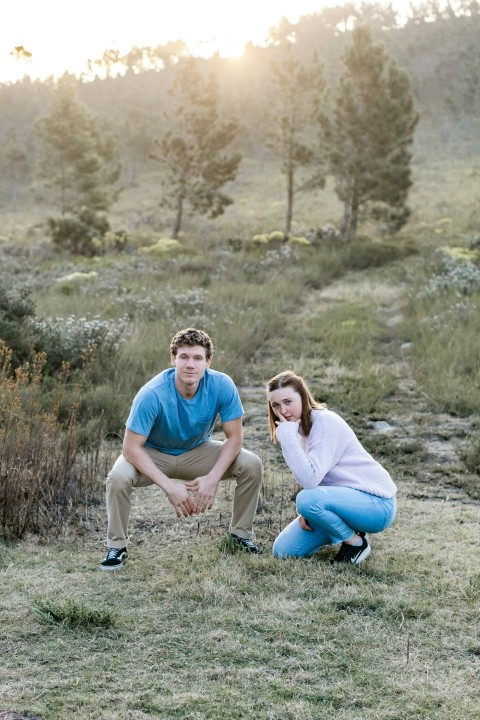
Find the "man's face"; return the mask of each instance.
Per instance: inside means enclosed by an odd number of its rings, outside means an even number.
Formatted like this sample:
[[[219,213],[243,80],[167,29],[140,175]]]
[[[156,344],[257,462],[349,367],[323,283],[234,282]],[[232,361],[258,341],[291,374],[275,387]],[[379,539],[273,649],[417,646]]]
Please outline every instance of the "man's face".
[[[175,370],[176,381],[187,387],[194,387],[199,384],[207,368],[210,367],[211,359],[207,359],[206,354],[206,349],[201,346],[179,346],[177,350],[176,356],[171,355],[171,363]]]

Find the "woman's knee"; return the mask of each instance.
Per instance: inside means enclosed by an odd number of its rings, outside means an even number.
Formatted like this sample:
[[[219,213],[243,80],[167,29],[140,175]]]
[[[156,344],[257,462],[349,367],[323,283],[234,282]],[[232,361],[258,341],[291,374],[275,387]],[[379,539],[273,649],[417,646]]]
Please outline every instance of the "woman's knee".
[[[297,512],[304,517],[309,517],[313,511],[317,513],[322,504],[323,493],[319,493],[319,488],[313,489],[305,489],[300,491],[297,496],[296,501]]]
[[[294,554],[289,546],[288,541],[287,543],[281,533],[275,540],[273,544],[272,551],[275,558],[285,558],[294,556]]]

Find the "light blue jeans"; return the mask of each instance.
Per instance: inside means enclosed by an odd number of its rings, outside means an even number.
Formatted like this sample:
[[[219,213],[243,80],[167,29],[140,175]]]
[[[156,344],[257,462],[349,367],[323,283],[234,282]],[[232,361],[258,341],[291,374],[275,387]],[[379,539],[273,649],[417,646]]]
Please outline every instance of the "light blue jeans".
[[[351,538],[355,531],[377,533],[386,529],[392,522],[396,513],[396,498],[382,498],[369,493],[347,487],[327,486],[318,486],[312,489],[305,489],[299,492],[296,499],[297,512],[304,517],[312,530],[302,529],[297,518],[284,528],[273,544],[273,554],[277,557],[307,557],[315,554],[322,546],[336,544]]]

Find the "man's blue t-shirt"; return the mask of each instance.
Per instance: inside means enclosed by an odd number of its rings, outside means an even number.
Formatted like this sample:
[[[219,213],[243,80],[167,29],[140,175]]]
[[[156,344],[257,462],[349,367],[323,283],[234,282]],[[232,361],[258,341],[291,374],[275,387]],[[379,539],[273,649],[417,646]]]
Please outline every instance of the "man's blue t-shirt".
[[[129,430],[147,437],[145,445],[172,455],[181,455],[211,438],[217,414],[224,423],[243,416],[243,409],[237,389],[231,378],[224,373],[207,369],[193,398],[187,400],[178,393],[175,386],[175,368],[169,368],[156,376],[141,388],[134,399],[126,425]]]

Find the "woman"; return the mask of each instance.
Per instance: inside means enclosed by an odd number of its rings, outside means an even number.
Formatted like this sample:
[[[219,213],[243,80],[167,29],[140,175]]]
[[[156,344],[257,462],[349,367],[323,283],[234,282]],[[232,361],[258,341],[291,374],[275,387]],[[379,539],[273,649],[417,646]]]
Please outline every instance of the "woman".
[[[275,557],[304,557],[314,555],[322,546],[343,543],[333,561],[358,565],[367,558],[371,549],[366,533],[377,533],[386,529],[393,521],[396,511],[396,487],[387,471],[365,450],[348,424],[338,415],[315,401],[304,380],[291,371],[286,371],[272,378],[267,385],[270,430],[272,439],[280,444],[284,458],[298,483],[304,488],[297,496],[296,501],[299,516],[286,527],[275,540],[273,550]]]

